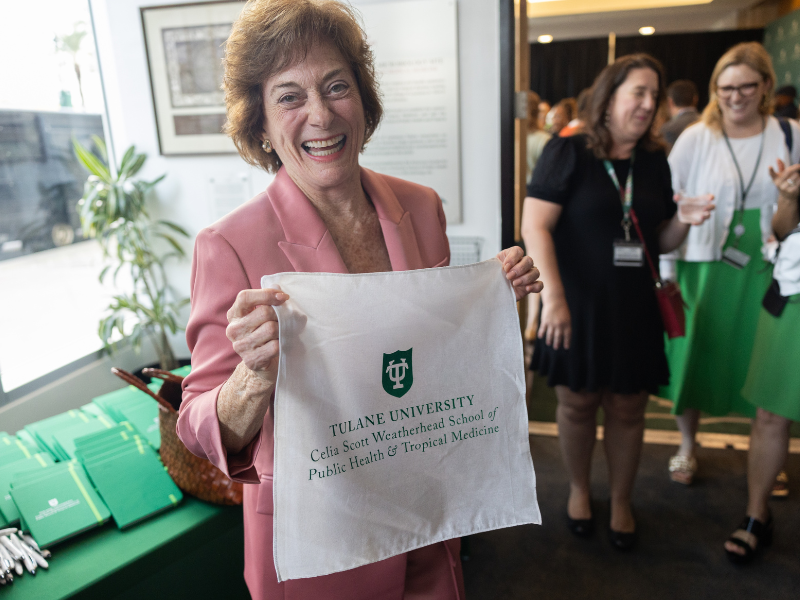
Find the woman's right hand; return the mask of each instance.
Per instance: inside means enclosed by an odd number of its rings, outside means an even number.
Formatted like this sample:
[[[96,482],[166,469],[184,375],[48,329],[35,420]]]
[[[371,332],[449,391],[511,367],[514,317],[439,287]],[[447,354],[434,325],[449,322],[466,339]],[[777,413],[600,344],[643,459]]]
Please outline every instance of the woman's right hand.
[[[562,298],[554,301],[543,302],[542,307],[538,337],[544,339],[546,344],[557,350],[561,348],[569,349],[571,334],[571,317],[569,309],[565,299]]]
[[[234,351],[240,356],[243,364],[251,371],[269,385],[274,385],[277,375],[279,351],[279,337],[277,316],[273,307],[282,304],[290,297],[281,291],[275,289],[241,290],[233,305],[227,312],[229,324],[226,329],[226,336],[232,343]]]

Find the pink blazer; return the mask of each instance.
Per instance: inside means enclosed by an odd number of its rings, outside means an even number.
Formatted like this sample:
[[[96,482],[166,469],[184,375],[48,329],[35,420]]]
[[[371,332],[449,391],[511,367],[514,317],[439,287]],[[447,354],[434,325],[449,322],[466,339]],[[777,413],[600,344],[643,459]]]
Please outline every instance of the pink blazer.
[[[463,599],[463,581],[459,557],[460,540],[449,540],[340,574],[277,583],[272,551],[273,410],[268,409],[260,432],[249,446],[237,455],[229,455],[222,444],[216,409],[218,392],[240,361],[226,336],[227,312],[241,289],[259,289],[261,276],[283,272],[319,272],[348,273],[332,238],[312,204],[281,168],[268,189],[197,235],[191,275],[191,313],[186,332],[193,372],[185,378],[177,434],[191,452],[212,462],[233,479],[250,485],[244,485],[245,579],[254,599],[405,600]],[[398,271],[449,265],[450,255],[441,200],[432,189],[361,168],[361,183],[376,208],[393,270]]]

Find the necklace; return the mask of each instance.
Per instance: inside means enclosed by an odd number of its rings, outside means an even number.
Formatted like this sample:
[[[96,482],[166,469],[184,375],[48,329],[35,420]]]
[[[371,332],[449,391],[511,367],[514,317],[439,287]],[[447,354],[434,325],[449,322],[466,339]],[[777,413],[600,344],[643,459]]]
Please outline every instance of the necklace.
[[[737,211],[737,223],[734,228],[734,235],[737,237],[734,243],[734,247],[738,247],[739,242],[745,232],[745,227],[743,223],[745,202],[746,198],[752,187],[758,171],[762,157],[763,151],[766,126],[765,120],[762,119],[762,129],[760,139],[759,151],[754,169],[747,185],[745,186],[744,179],[741,168],[732,147],[728,136],[723,127],[722,131],[725,141],[738,175],[740,186],[740,200],[739,207]]]

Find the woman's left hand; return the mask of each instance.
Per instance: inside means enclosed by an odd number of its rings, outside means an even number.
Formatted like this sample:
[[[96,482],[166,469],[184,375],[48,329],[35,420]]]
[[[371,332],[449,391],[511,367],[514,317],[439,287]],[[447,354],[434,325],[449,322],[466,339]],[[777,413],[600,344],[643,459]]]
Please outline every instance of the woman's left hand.
[[[521,247],[515,246],[498,252],[497,258],[501,261],[503,270],[506,274],[506,278],[510,280],[514,289],[517,302],[529,294],[541,292],[543,288],[543,283],[538,280],[540,274],[538,269],[534,265],[533,260],[530,256],[526,256]]]
[[[780,195],[788,199],[796,199],[800,190],[800,164],[793,165],[787,168],[783,161],[777,159],[777,171],[770,166],[769,173],[776,187],[778,188]]]

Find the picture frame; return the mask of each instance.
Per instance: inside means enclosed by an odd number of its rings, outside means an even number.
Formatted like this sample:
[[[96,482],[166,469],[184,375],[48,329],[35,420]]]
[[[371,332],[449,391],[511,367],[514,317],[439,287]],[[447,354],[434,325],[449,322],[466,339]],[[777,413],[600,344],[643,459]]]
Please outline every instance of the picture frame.
[[[195,155],[236,153],[235,144],[221,129],[227,119],[222,85],[222,62],[224,47],[232,25],[245,5],[243,1],[222,0],[217,2],[141,7],[140,10],[160,153],[162,155]]]

